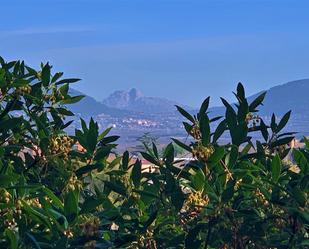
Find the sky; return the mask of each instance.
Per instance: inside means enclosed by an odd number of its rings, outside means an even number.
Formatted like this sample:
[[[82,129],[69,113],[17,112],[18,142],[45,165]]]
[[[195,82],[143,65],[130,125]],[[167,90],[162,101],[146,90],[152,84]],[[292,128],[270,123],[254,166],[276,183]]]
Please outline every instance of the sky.
[[[115,90],[127,90],[135,86],[147,96],[154,96],[168,98],[183,104],[198,107],[205,97],[211,96],[213,105],[220,105],[220,95],[232,100],[232,93],[239,81],[243,83],[249,95],[292,80],[309,78],[309,14],[309,0],[293,0],[26,0],[0,0],[1,12],[0,33],[0,56],[7,60],[22,59],[29,65],[38,68],[41,61],[52,63],[55,71],[63,71],[67,77],[78,77],[83,79],[73,87],[101,101]]]

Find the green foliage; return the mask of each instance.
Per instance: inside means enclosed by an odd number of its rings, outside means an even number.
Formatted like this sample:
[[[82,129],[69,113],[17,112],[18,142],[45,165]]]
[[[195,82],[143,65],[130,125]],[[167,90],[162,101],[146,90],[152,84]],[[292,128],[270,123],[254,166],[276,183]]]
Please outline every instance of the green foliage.
[[[309,214],[308,210],[309,148],[307,140],[305,148],[290,150],[289,143],[295,134],[283,132],[290,116],[290,111],[277,122],[274,114],[269,126],[257,114],[265,96],[265,92],[249,104],[243,86],[239,83],[235,94],[237,101],[235,106],[222,99],[226,108],[225,117],[210,117],[208,112],[209,98],[204,101],[198,113],[194,115],[177,106],[178,111],[188,120],[183,125],[191,138],[189,145],[173,138],[174,143],[188,153],[194,159],[187,162],[175,160],[175,145],[171,143],[159,152],[155,142],[147,143],[141,155],[153,164],[152,170],[145,169],[139,159],[133,159],[128,152],[118,155],[115,151],[118,136],[108,136],[110,128],[99,134],[98,124],[92,118],[88,124],[81,119],[81,129],[69,136],[64,129],[71,125],[70,116],[74,115],[66,106],[80,100],[83,96],[69,96],[69,85],[79,79],[62,79],[63,72],[52,74],[50,64],[42,64],[38,72],[19,61],[6,62],[0,57],[0,248],[307,248],[309,243],[308,234]],[[223,144],[220,139],[225,131],[231,137],[230,142]],[[253,141],[251,133],[260,133],[263,141]],[[215,130],[210,128],[215,121],[219,121]],[[82,149],[76,150],[74,144],[82,145]]]

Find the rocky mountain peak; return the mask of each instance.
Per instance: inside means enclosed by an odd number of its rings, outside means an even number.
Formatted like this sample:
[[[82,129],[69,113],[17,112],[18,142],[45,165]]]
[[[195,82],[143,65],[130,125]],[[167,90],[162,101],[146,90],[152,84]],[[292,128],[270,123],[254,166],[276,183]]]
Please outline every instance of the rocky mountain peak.
[[[143,96],[142,92],[135,88],[132,88],[128,93],[130,102],[134,102],[135,101],[139,98],[143,97]]]

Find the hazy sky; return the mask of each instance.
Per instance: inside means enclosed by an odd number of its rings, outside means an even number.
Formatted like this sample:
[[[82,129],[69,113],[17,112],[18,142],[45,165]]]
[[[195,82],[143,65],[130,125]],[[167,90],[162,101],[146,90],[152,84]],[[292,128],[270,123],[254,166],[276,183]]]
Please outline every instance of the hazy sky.
[[[249,94],[289,81],[309,77],[309,0],[291,0],[109,0],[0,0],[1,8],[0,37],[0,55],[7,59],[23,59],[32,66],[38,66],[40,61],[50,61],[56,70],[64,71],[67,76],[81,77],[83,81],[74,87],[100,100],[115,90],[136,87],[146,95],[166,97],[191,106],[198,106],[205,97],[211,95],[214,105],[219,104],[219,96],[232,97],[231,92],[239,81],[244,83]]]

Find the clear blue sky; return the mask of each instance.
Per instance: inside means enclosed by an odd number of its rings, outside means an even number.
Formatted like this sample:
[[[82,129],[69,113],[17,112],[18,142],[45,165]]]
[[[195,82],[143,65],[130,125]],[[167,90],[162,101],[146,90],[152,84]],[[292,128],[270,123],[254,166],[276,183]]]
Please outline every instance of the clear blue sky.
[[[113,0],[9,0],[0,0],[1,6],[0,39],[0,54],[7,59],[23,59],[34,67],[41,61],[50,61],[56,70],[64,71],[67,76],[81,77],[83,81],[75,86],[76,88],[100,100],[115,90],[137,87],[146,95],[166,97],[191,106],[198,106],[206,96],[212,95],[213,105],[219,104],[219,96],[232,97],[231,92],[239,81],[244,83],[249,94],[289,81],[309,77],[309,14],[309,1],[293,0]]]

